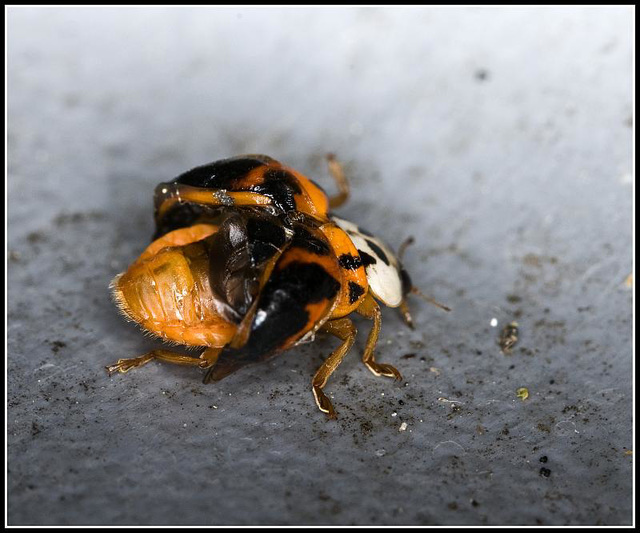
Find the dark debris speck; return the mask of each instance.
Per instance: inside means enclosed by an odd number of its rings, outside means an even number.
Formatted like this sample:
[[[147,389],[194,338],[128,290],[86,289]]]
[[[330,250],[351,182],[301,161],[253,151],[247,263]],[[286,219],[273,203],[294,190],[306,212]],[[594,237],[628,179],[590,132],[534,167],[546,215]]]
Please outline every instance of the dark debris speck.
[[[67,345],[65,342],[57,340],[50,342],[51,346],[51,351],[54,353],[58,353],[60,349],[66,347]]]
[[[483,82],[488,80],[490,76],[490,74],[488,70],[484,69],[477,69],[474,74],[475,79],[480,82]]]

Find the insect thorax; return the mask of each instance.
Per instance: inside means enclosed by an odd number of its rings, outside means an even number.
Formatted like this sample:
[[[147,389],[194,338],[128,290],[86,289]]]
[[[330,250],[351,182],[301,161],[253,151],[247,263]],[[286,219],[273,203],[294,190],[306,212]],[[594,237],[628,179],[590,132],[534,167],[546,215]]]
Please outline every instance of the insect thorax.
[[[403,271],[401,263],[392,251],[380,240],[351,222],[337,217],[331,216],[332,221],[348,234],[358,251],[366,272],[369,287],[374,296],[389,307],[396,307],[400,305],[404,296]]]

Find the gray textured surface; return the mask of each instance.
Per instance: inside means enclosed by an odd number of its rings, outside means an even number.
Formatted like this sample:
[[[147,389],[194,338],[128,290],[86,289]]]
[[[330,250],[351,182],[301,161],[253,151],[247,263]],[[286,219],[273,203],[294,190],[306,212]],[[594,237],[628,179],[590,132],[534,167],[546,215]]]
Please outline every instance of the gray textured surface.
[[[631,330],[631,291],[624,283],[631,270],[632,11],[628,8],[590,9],[253,10],[12,8],[8,14],[9,209],[8,318],[8,519],[10,524],[625,524],[631,523]],[[195,165],[240,153],[268,153],[331,187],[321,156],[332,150],[345,162],[354,189],[350,206],[339,211],[394,245],[410,234],[418,240],[405,259],[415,283],[455,309],[451,315],[414,300],[415,332],[405,328],[394,311],[385,311],[378,359],[396,364],[407,380],[402,386],[371,375],[358,360],[368,324],[358,321],[362,335],[327,387],[341,418],[331,423],[315,408],[309,378],[336,343],[328,337],[241,372],[213,386],[204,386],[198,371],[159,364],[109,379],[103,365],[158,345],[119,317],[107,293],[108,282],[143,250],[152,231],[151,196],[154,185]],[[500,329],[517,319],[522,337],[510,357],[495,344]],[[515,397],[519,386],[531,391],[526,402]]]

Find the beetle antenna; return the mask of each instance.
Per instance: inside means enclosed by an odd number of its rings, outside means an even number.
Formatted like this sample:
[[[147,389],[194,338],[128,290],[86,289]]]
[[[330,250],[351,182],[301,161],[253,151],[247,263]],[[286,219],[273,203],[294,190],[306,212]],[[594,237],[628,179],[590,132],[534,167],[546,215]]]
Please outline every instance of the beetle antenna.
[[[401,244],[398,250],[398,256],[401,261],[404,254],[407,247],[411,245],[415,242],[414,236],[410,236],[404,240]]]
[[[420,297],[426,301],[448,312],[450,312],[452,309],[445,305],[440,303],[433,298],[424,294],[416,287],[413,285],[410,292]]]

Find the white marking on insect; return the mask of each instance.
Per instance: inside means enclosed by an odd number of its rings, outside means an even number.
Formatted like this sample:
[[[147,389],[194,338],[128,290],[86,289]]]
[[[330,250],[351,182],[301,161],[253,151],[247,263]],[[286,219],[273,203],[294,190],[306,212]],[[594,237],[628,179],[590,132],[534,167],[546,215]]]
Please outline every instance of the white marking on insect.
[[[395,255],[384,243],[375,237],[365,234],[353,223],[337,217],[332,217],[333,222],[346,232],[359,252],[363,252],[375,259],[375,263],[366,266],[365,270],[369,286],[374,296],[390,307],[396,307],[400,305],[403,299],[402,286],[402,281],[399,262]]]
[[[256,314],[254,323],[254,327],[258,326],[264,322],[267,313],[263,310],[258,310]]]

